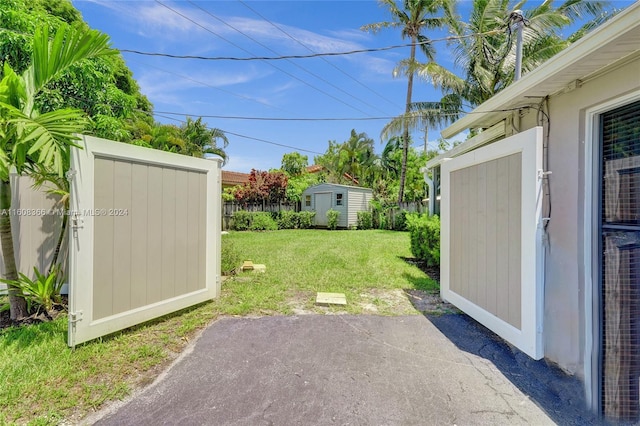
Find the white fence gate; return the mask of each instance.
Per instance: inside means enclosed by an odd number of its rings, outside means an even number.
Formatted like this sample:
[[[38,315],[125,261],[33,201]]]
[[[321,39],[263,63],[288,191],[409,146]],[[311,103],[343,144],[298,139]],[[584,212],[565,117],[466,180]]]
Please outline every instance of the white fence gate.
[[[70,284],[68,345],[72,346],[216,297],[220,289],[220,162],[183,156],[85,136],[82,141],[83,149],[72,149],[71,172],[70,260],[69,264]]]
[[[543,305],[543,268],[541,203],[542,199],[542,129],[537,127],[442,163],[441,230],[441,296],[536,360],[543,356],[542,331]]]

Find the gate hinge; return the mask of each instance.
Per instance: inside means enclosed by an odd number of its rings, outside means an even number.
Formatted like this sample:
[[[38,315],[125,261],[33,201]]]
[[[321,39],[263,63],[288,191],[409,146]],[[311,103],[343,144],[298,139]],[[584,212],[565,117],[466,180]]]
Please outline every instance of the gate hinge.
[[[76,170],[72,169],[69,169],[65,174],[65,176],[68,181],[72,181],[76,175],[77,174]]]
[[[545,171],[541,169],[538,169],[537,174],[538,179],[542,179],[547,176],[552,174],[552,171]]]
[[[71,312],[69,314],[69,322],[73,324],[77,323],[77,322],[82,320],[83,312],[83,311],[79,310],[81,311]]]
[[[83,218],[79,216],[77,212],[74,212],[71,219],[72,221],[72,229],[82,229],[84,226],[84,220]]]

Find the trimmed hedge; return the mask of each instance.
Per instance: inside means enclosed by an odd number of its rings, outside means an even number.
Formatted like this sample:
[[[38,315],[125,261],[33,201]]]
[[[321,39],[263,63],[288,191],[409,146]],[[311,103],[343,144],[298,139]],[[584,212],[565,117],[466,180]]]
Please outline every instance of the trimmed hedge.
[[[410,233],[411,251],[416,258],[426,261],[429,266],[438,266],[440,263],[440,221],[437,215],[430,216],[427,214],[410,213],[406,215],[406,221],[407,227]]]
[[[308,211],[296,212],[283,210],[277,213],[261,212],[251,212],[242,210],[234,213],[233,216],[232,229],[237,231],[258,230],[297,229],[308,229],[313,227],[313,220],[316,213],[312,211]]]
[[[265,231],[278,230],[278,225],[272,216],[270,212],[254,212],[253,215],[250,230],[255,231]]]
[[[300,230],[301,229],[308,229],[312,228],[314,224],[314,220],[316,213],[315,211],[302,211],[297,213],[298,217],[298,222]]]
[[[371,212],[367,211],[361,211],[357,212],[357,229],[361,230],[365,230],[372,229],[373,227],[373,216]]]
[[[328,229],[333,230],[337,229],[340,213],[339,211],[333,209],[329,209],[326,214],[328,222]]]

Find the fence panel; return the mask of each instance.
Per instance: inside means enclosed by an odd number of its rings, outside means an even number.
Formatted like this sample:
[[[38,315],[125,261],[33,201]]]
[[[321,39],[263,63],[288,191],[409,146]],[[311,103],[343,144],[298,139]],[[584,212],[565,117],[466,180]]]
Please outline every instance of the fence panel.
[[[83,149],[72,149],[71,222],[69,327],[68,344],[72,346],[210,299],[218,295],[220,290],[220,163],[84,136]]]
[[[46,192],[49,187],[45,186],[37,189],[33,187],[33,181],[30,177],[12,174],[10,178],[12,193],[11,209],[8,213],[11,217],[11,225],[14,242],[14,250],[16,263],[18,271],[34,279],[34,266],[41,272],[46,272],[51,266],[62,223],[62,218],[65,213],[64,207],[60,202],[60,197]],[[57,263],[64,265],[66,270],[66,245],[63,244]],[[0,272],[5,278],[5,267],[1,249],[0,250]],[[0,283],[0,289],[5,289],[6,285]]]

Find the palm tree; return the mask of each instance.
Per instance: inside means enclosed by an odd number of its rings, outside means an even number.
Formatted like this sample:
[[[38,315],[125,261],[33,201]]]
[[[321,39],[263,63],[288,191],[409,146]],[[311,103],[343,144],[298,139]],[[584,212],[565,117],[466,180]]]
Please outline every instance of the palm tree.
[[[451,47],[455,57],[454,62],[461,70],[461,76],[432,60],[418,67],[417,74],[443,92],[444,96],[439,102],[424,102],[411,104],[411,113],[404,117],[396,118],[383,129],[383,137],[394,134],[406,127],[413,129],[423,126],[448,125],[460,116],[465,109],[470,109],[484,102],[513,82],[515,63],[515,53],[514,36],[507,20],[514,9],[525,9],[526,0],[515,3],[505,0],[474,0],[468,22],[464,22],[456,9],[456,1],[445,3],[444,13],[447,26],[452,37]],[[555,9],[552,0],[548,0],[524,12],[527,24],[523,30],[523,47],[522,68],[523,74],[534,69],[576,40],[588,29],[609,17],[603,13],[605,2],[581,0],[568,0]],[[586,17],[592,17],[592,20],[566,40],[557,35],[558,30]]]
[[[195,120],[188,116],[186,121],[180,128],[182,137],[185,139],[186,143],[183,153],[193,156],[202,157],[206,154],[212,154],[220,156],[226,162],[228,158],[224,150],[228,145],[229,141],[222,130],[215,128],[210,128],[203,122],[201,117]],[[217,146],[217,140],[222,140],[224,148]]]
[[[367,168],[371,166],[375,157],[374,150],[374,141],[368,137],[366,133],[356,133],[355,129],[352,128],[350,138],[342,144],[339,151],[340,173],[342,176],[346,173],[357,180],[361,179]]]
[[[32,62],[21,76],[17,75],[8,64],[4,64],[3,77],[0,81],[0,157],[0,237],[5,270],[5,279],[14,281],[18,279],[10,219],[11,197],[10,172],[13,167],[20,174],[39,165],[49,169],[59,176],[63,175],[70,148],[77,138],[76,134],[85,128],[86,120],[82,111],[73,109],[63,109],[40,114],[36,106],[36,99],[43,89],[72,66],[86,59],[114,53],[109,47],[108,36],[95,31],[61,25],[50,41],[48,26],[44,26],[36,30],[32,43]],[[17,289],[9,288],[10,319],[19,319],[27,315],[25,300]]]
[[[402,39],[409,38],[411,43],[409,60],[402,61],[396,71],[403,70],[408,79],[405,114],[409,114],[411,109],[413,82],[416,66],[416,52],[418,45],[429,60],[433,60],[434,52],[429,40],[422,32],[426,29],[432,29],[442,26],[442,19],[435,16],[442,7],[444,0],[403,0],[400,5],[394,0],[379,0],[380,4],[388,8],[392,16],[392,21],[369,24],[362,27],[363,30],[376,32],[384,28],[400,28]],[[400,179],[400,188],[398,196],[398,203],[403,202],[409,142],[409,127],[405,125],[403,129],[403,156]]]

